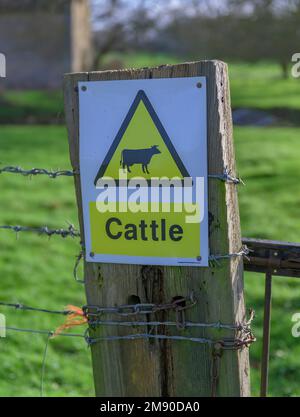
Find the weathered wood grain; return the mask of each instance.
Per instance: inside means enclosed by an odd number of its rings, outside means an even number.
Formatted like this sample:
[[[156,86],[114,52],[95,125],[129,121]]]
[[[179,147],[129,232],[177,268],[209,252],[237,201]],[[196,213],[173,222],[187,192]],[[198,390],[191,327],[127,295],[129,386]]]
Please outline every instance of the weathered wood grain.
[[[220,268],[161,267],[107,264],[85,264],[86,295],[88,304],[108,306],[127,303],[132,294],[144,302],[159,303],[170,302],[174,296],[185,296],[193,291],[198,301],[194,308],[186,311],[186,319],[190,321],[235,323],[245,319],[243,288],[243,260],[239,258],[225,260]],[[210,346],[178,341],[137,340],[125,341],[102,342],[92,346],[92,355],[96,394],[100,396],[209,396],[211,392],[211,376],[212,354]],[[73,169],[79,170],[78,95],[76,89],[78,81],[84,81],[203,76],[207,76],[208,118],[208,165],[210,174],[222,174],[225,166],[235,174],[235,159],[233,145],[231,111],[227,67],[225,63],[218,61],[204,61],[144,69],[67,74],[65,78],[65,105],[70,147],[70,155]],[[209,181],[210,245],[211,254],[225,254],[238,251],[241,246],[240,226],[236,186],[213,179]],[[241,351],[227,351],[222,354],[217,391],[218,396],[249,396],[249,373],[248,352],[246,348]],[[112,327],[97,329],[96,335],[122,335],[130,333],[148,332],[146,328],[133,329]],[[80,183],[78,175],[75,179],[80,227],[83,236],[83,227]],[[204,335],[199,329],[177,330],[162,329],[169,334],[196,335]],[[224,331],[206,331],[205,336],[218,339],[224,337]],[[174,320],[174,312],[168,312],[157,318]]]

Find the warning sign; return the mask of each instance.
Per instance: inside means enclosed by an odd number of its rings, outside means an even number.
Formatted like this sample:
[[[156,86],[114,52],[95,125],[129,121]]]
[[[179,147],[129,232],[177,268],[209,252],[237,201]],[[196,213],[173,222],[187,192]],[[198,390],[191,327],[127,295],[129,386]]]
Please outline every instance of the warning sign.
[[[166,175],[170,178],[177,177],[189,177],[187,170],[182,162],[155,111],[144,91],[140,90],[137,94],[116,136],[102,164],[95,180],[95,185],[99,178],[107,176],[118,179],[120,166],[127,169],[129,179],[140,175],[149,180],[153,177],[161,177]]]
[[[207,177],[206,114],[206,86],[204,77],[189,78],[119,81],[106,81],[79,83],[80,137],[80,166],[87,261],[96,262],[131,263],[142,264],[208,266]]]

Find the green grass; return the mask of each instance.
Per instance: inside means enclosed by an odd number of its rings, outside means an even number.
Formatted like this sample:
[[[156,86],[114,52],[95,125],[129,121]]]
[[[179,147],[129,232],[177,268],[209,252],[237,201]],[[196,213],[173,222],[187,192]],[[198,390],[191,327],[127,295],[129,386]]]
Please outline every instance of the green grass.
[[[299,144],[300,130],[296,128],[263,128],[245,127],[243,128],[235,128],[235,135],[237,155],[237,162],[239,173],[246,181],[246,187],[240,187],[240,207],[243,230],[243,234],[252,237],[271,239],[300,241],[300,219],[299,215],[300,199],[299,183],[300,179],[299,163],[300,157],[300,148]]]
[[[299,120],[299,114],[290,112],[300,111],[300,80],[289,77],[289,79],[282,79],[279,65],[267,62],[255,63],[257,64],[237,63],[229,63],[229,69],[231,89],[232,107],[237,108],[243,107],[264,109],[270,111],[275,110],[277,115],[287,117],[292,122]],[[63,122],[63,110],[62,93],[58,91],[32,91],[7,91],[2,94],[2,106],[0,101],[0,121],[7,123],[24,123],[24,121],[31,123],[52,123]],[[172,64],[184,61],[184,59],[163,54],[132,53],[127,54],[111,53],[105,57],[103,64],[107,70],[113,61],[118,60],[127,68],[138,68],[148,66],[155,66],[163,64]]]
[[[32,124],[39,122],[42,123],[57,123],[63,121],[63,114],[64,110],[63,105],[63,95],[61,91],[34,90],[16,91],[5,91],[0,97],[0,121],[7,123],[24,123],[24,121],[28,122]]]
[[[278,108],[300,109],[300,79],[295,79],[290,76],[287,80],[282,78],[280,66],[274,63],[266,62],[254,63],[256,64],[238,63],[229,63],[229,71],[231,88],[232,104],[233,108],[243,107],[267,109]],[[187,61],[187,59],[161,54],[133,53],[127,54],[112,54],[107,56],[104,62],[106,64],[115,59],[121,60],[126,68],[137,68],[147,66],[155,66],[165,64],[172,64]],[[201,60],[201,57],[195,57],[195,60]]]
[[[286,128],[235,128],[235,140],[239,173],[247,184],[239,189],[239,197],[243,236],[300,241],[299,194],[300,173],[299,169],[300,149],[298,145],[300,129]],[[14,233],[1,231],[0,239],[1,300],[59,309],[70,303],[80,306],[85,302],[84,289],[74,281],[72,273],[75,257],[79,250],[78,243],[71,239],[64,240],[58,237],[48,238],[22,233],[17,241]],[[52,227],[66,226],[66,220],[77,224],[74,192],[72,179],[63,177],[55,180],[39,177],[31,179],[3,173],[0,177],[2,197],[1,201],[0,224],[48,225]],[[300,341],[291,336],[291,315],[299,310],[300,284],[297,279],[274,278],[271,355],[270,370],[270,394],[274,396],[287,395],[300,395]],[[18,164],[25,167],[69,168],[66,133],[63,127],[1,126],[0,130],[1,138],[1,163],[6,164]],[[41,363],[46,340],[44,336],[9,333],[7,339],[1,339],[0,396],[39,396]],[[59,338],[50,341],[46,364],[45,381],[45,396],[84,396],[93,395],[90,354],[83,340]],[[261,350],[264,282],[262,275],[246,273],[246,305],[256,310],[254,329],[258,340],[251,348],[251,362],[252,394],[259,395],[259,371]],[[54,329],[62,323],[65,318],[1,308],[7,315],[7,325],[43,329]],[[85,329],[78,328],[73,331],[80,332]]]
[[[247,186],[239,188],[239,197],[242,232],[242,236],[300,242],[300,220],[299,216],[300,196],[299,188],[300,178],[299,166],[300,154],[299,140],[300,134],[300,129],[286,128],[235,128],[236,155],[239,172]],[[291,319],[292,315],[299,310],[300,282],[296,279],[278,278],[274,278],[271,344],[270,375],[270,395],[275,396],[283,396],[300,395],[300,388],[298,382],[300,375],[300,341],[291,335],[292,324]],[[258,340],[251,348],[252,395],[259,395],[260,361],[262,345],[264,278],[262,274],[245,273],[245,277],[247,306],[255,308],[256,316],[254,324],[254,330]]]
[[[24,108],[27,106],[33,108],[38,106],[39,112],[53,112],[57,111],[58,103],[62,104],[62,93],[58,91],[37,90],[19,91],[10,90],[5,93],[5,97],[8,101],[12,102],[16,105],[20,106],[20,108]],[[59,110],[63,110],[62,106]]]
[[[85,301],[83,286],[75,282],[72,274],[75,258],[80,249],[78,241],[58,237],[48,238],[30,234],[20,234],[17,241],[14,232],[2,231],[0,237],[1,300],[24,303],[31,306],[61,309],[68,304],[83,305]],[[67,221],[77,224],[73,183],[72,178],[63,177],[55,180],[39,177],[31,179],[9,174],[2,174],[0,179],[1,183],[1,201],[0,224],[21,224],[34,226],[45,225],[52,227],[67,227]],[[6,164],[16,164],[26,167],[69,168],[66,133],[63,127],[20,127],[1,127],[1,163]],[[39,396],[41,365],[46,340],[45,336],[8,332],[7,339],[0,339],[0,348],[0,396]],[[44,392],[48,396],[90,396],[94,394],[91,372],[90,355],[84,340],[58,337],[50,341],[46,363]],[[65,321],[65,317],[38,313],[24,312],[1,308],[1,312],[6,314],[7,326],[18,326],[24,328],[47,329],[53,330]],[[84,328],[75,328],[74,332],[84,332]]]
[[[139,52],[138,53],[134,52],[123,54],[125,53],[113,53],[107,54],[103,60],[103,65],[108,66],[110,62],[112,62],[116,60],[123,63],[124,68],[133,68],[150,67],[162,65],[167,64],[175,64],[183,60],[174,56],[168,55],[161,53],[155,53],[155,54]]]
[[[291,78],[291,76],[287,79],[283,79],[279,65],[265,62],[253,64],[241,63],[239,64],[235,63],[229,64],[229,70],[232,101],[233,108],[244,107],[266,109],[281,109],[285,108],[294,109],[300,109],[300,79]]]

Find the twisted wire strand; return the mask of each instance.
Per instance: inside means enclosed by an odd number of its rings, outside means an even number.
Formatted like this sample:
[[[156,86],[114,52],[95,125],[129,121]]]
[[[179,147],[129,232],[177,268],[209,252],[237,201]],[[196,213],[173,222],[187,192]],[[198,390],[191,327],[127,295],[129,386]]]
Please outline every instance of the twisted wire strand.
[[[209,258],[209,265],[212,266],[220,266],[220,261],[227,259],[230,259],[238,257],[245,257],[249,260],[248,256],[251,251],[246,245],[243,245],[239,251],[234,253],[227,254],[221,255],[210,255]]]
[[[171,340],[197,342],[197,343],[213,345],[216,343],[221,343],[222,349],[226,350],[239,349],[245,346],[247,346],[256,341],[255,337],[251,333],[247,333],[245,337],[235,338],[225,338],[220,340],[216,340],[200,337],[194,337],[175,335],[152,334],[148,333],[132,334],[122,336],[118,335],[113,336],[91,337],[89,335],[90,328],[87,328],[84,334],[64,333],[59,333],[59,336],[64,337],[83,338],[89,346],[102,341],[114,341],[127,340],[148,339]],[[20,328],[9,326],[0,326],[0,329],[11,331],[34,334],[47,335],[49,339],[55,334],[53,331],[36,329]]]
[[[239,349],[245,346],[248,346],[255,341],[255,337],[249,336],[242,338],[230,339],[230,338],[219,340],[215,340],[206,338],[198,337],[192,337],[175,335],[151,334],[147,333],[133,334],[122,336],[106,336],[98,337],[94,338],[89,336],[87,331],[85,339],[89,346],[103,341],[133,340],[146,339],[171,340],[196,342],[196,343],[213,345],[217,342],[221,344],[223,350],[234,350]]]
[[[42,168],[24,169],[18,166],[7,166],[0,168],[0,174],[5,173],[17,174],[25,176],[31,176],[44,175],[49,177],[53,179],[63,176],[72,177],[75,175],[79,175],[79,171],[63,170],[49,170]],[[209,174],[208,176],[209,178],[218,179],[225,182],[229,183],[238,184],[245,184],[241,178],[232,176],[230,171],[226,166],[222,174]]]
[[[53,331],[47,330],[33,329],[23,328],[19,328],[11,326],[0,326],[0,329],[3,330],[13,331],[17,332],[26,333],[36,334],[49,335],[50,337],[54,336],[55,332]],[[58,336],[67,337],[85,338],[85,336],[84,334],[64,333],[59,333]]]
[[[226,166],[222,174],[210,174],[209,173],[208,178],[217,179],[227,183],[231,183],[236,185],[240,184],[245,185],[245,184],[241,178],[232,176],[231,173],[231,172]]]
[[[116,313],[123,316],[129,316],[141,314],[149,314],[164,310],[170,310],[170,307],[177,311],[181,311],[192,306],[180,306],[174,303],[172,303],[163,305],[147,304],[125,305],[117,307],[108,307],[104,308],[98,307],[99,311],[95,314],[103,315],[105,313],[109,314]],[[92,327],[100,325],[109,326],[123,326],[127,327],[138,326],[178,326],[178,322],[168,321],[142,321],[136,320],[132,321],[110,320],[104,320],[94,319],[95,313],[90,314],[92,318],[89,317],[88,308],[90,306],[84,306],[83,310],[85,315],[88,319],[88,323]],[[188,321],[184,321],[184,327],[211,328],[244,331],[250,331],[250,326],[254,318],[254,310],[250,310],[250,319],[244,323],[230,324],[225,324],[220,322],[208,323],[199,323]],[[66,310],[55,310],[43,308],[38,308],[24,305],[20,303],[14,303],[0,302],[0,306],[12,308],[19,310],[44,313],[58,315],[68,315],[72,313],[72,311]],[[132,309],[132,312],[128,311],[127,314],[123,311],[129,308]],[[185,297],[184,300],[188,300]],[[93,305],[92,308],[96,308]],[[149,308],[146,311],[145,308]],[[182,302],[183,299],[179,301]]]
[[[20,303],[12,303],[0,302],[0,306],[13,308],[17,310],[29,311],[36,312],[46,313],[50,314],[61,315],[67,315],[71,313],[70,311],[66,310],[54,310],[42,308],[38,308],[24,305]]]
[[[0,174],[4,173],[19,174],[25,176],[31,176],[44,175],[49,177],[53,179],[55,179],[62,176],[72,177],[77,174],[78,174],[78,172],[67,170],[49,170],[41,168],[34,168],[27,170],[20,168],[22,167],[14,166],[6,166],[2,168],[0,168]]]
[[[78,230],[71,224],[70,224],[68,228],[69,229],[52,229],[46,226],[39,227],[23,226],[15,225],[17,226],[7,225],[0,225],[0,229],[5,230],[9,230],[13,231],[18,234],[20,232],[30,232],[37,233],[40,235],[47,235],[48,237],[52,237],[53,235],[57,235],[63,237],[63,238],[70,237],[74,238],[76,237],[80,237],[80,234]]]
[[[91,327],[96,326],[122,326],[126,327],[143,326],[170,326],[170,327],[174,326],[178,327],[178,323],[171,321],[128,321],[106,320],[90,320],[89,323]],[[224,324],[220,322],[212,323],[198,323],[189,321],[185,321],[185,322],[181,324],[185,327],[196,328],[210,328],[219,329],[236,330],[240,331],[248,328],[246,324],[240,324],[234,325],[228,324]]]

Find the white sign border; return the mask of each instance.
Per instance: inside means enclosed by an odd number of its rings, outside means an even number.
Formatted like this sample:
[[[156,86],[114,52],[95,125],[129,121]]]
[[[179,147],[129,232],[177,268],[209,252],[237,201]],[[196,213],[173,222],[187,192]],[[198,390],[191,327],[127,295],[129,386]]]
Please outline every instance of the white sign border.
[[[82,102],[85,95],[86,87],[89,89],[94,84],[105,83],[113,85],[116,87],[116,83],[128,83],[137,85],[136,91],[144,88],[138,85],[142,83],[152,83],[156,81],[163,81],[190,80],[196,87],[199,82],[201,86],[201,94],[199,100],[200,103],[199,108],[202,112],[201,117],[205,122],[202,128],[202,132],[205,139],[205,143],[203,147],[206,151],[206,157],[201,161],[206,165],[203,169],[206,173],[204,184],[205,193],[204,210],[205,213],[202,221],[199,225],[200,231],[200,243],[201,259],[198,260],[194,258],[162,257],[133,256],[123,255],[93,254],[91,247],[91,238],[90,227],[86,227],[86,223],[90,226],[89,215],[89,209],[84,202],[84,189],[83,176],[81,176],[82,201],[84,221],[85,246],[86,254],[85,258],[87,262],[100,263],[131,264],[142,265],[175,266],[183,266],[208,267],[209,253],[208,206],[208,189],[207,142],[207,105],[206,82],[206,77],[184,77],[172,78],[152,79],[118,80],[106,81],[106,80],[78,82],[79,100],[79,142],[81,150],[82,124],[82,112],[80,111]],[[81,166],[81,158],[80,160],[80,168]],[[88,217],[88,223],[86,220]]]

